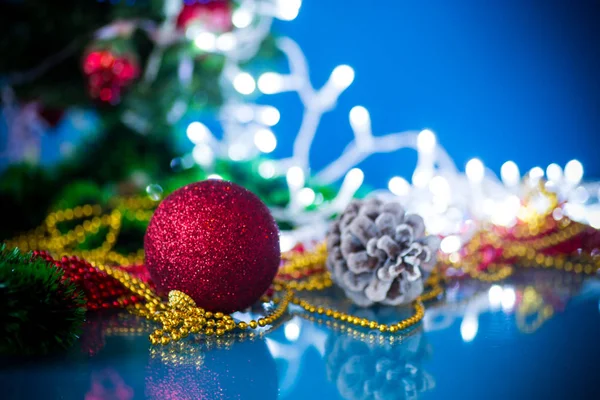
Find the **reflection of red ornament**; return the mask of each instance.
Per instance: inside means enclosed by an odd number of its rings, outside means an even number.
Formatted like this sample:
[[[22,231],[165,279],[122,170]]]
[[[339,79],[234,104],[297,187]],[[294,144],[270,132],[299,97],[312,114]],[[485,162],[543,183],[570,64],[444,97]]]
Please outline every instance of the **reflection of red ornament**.
[[[159,206],[152,217],[145,236],[146,265],[155,284],[161,291],[180,290],[193,298],[198,306],[213,311],[230,312],[248,307],[260,298],[270,286],[277,271],[280,259],[279,239],[277,226],[267,207],[253,193],[233,183],[217,180],[208,180],[186,186],[172,193]]]
[[[133,80],[138,77],[140,70],[136,59],[128,55],[117,56],[110,51],[104,50],[90,51],[84,58],[83,67],[84,72],[88,77],[88,88],[90,96],[94,99],[99,99],[104,102],[115,104],[119,102],[121,95],[123,89],[131,84]]]
[[[198,400],[253,399],[272,400],[278,398],[277,366],[265,342],[261,340],[241,342],[233,342],[230,348],[218,348],[199,354],[186,351],[172,351],[168,346],[158,348],[156,353],[163,353],[152,356],[146,369],[145,392],[145,398],[155,400]],[[188,345],[196,347],[201,345],[196,343]],[[165,356],[163,361],[159,355]]]
[[[198,1],[191,4],[185,4],[177,18],[176,24],[179,29],[185,29],[194,24],[199,24],[207,30],[211,32],[225,32],[231,30],[232,24],[231,16],[232,12],[230,2],[225,0],[213,0],[202,2]]]

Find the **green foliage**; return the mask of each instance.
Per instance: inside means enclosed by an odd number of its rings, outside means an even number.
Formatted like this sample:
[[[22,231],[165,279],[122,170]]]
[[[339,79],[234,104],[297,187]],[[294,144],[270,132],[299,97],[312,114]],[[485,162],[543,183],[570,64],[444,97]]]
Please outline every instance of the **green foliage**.
[[[63,272],[45,261],[30,254],[21,254],[18,249],[7,250],[3,243],[0,247],[0,354],[22,354],[26,355],[43,354],[67,348],[77,339],[85,317],[84,300],[83,296],[72,283],[62,280]]]

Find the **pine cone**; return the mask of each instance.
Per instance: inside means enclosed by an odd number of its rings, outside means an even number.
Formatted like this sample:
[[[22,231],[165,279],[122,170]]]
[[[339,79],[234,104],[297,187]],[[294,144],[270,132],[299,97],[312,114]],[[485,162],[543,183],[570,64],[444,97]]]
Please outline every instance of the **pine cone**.
[[[423,280],[435,265],[439,239],[434,236],[424,236],[425,230],[423,219],[417,215],[406,215],[403,207],[398,203],[387,203],[375,198],[365,200],[354,200],[332,225],[327,235],[328,258],[327,266],[335,283],[340,286],[354,303],[360,306],[369,306],[376,303],[391,305],[406,304],[417,298],[423,292]]]

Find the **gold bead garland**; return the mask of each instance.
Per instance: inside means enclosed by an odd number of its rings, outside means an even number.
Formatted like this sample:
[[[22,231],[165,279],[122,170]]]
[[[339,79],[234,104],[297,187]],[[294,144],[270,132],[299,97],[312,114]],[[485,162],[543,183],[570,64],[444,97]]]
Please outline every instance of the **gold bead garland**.
[[[384,324],[314,304],[296,295],[305,291],[318,291],[331,287],[333,283],[324,265],[327,256],[325,243],[321,243],[311,252],[291,252],[282,254],[283,263],[273,283],[273,295],[262,301],[272,301],[276,307],[264,316],[250,321],[237,321],[231,316],[200,309],[190,297],[180,291],[171,291],[165,303],[147,283],[112,265],[134,265],[143,263],[143,249],[127,255],[116,253],[114,249],[124,218],[133,221],[148,222],[157,203],[142,197],[113,199],[106,211],[97,205],[87,205],[54,212],[48,215],[43,225],[32,231],[7,242],[9,247],[19,247],[23,250],[45,249],[58,256],[66,254],[81,256],[96,268],[119,281],[127,290],[145,301],[128,308],[132,313],[162,325],[150,335],[150,343],[166,345],[193,334],[220,337],[230,337],[236,332],[240,338],[256,336],[251,330],[276,326],[292,304],[302,311],[297,314],[362,336],[361,329],[373,330],[392,336],[416,325],[423,319],[425,310],[423,303],[439,298],[444,293],[443,284],[450,278],[441,271],[448,268],[460,269],[471,278],[487,282],[503,281],[515,271],[514,265],[549,268],[590,275],[600,270],[600,259],[585,255],[575,259],[544,254],[543,250],[572,239],[587,229],[584,225],[565,219],[556,222],[549,216],[532,218],[530,223],[517,226],[512,233],[513,240],[506,240],[504,231],[491,229],[479,231],[465,247],[465,256],[456,261],[444,255],[424,285],[428,290],[412,303],[413,314],[408,318],[389,324]],[[75,246],[85,242],[89,236],[97,234],[104,227],[107,231],[103,244],[92,250],[78,250]],[[485,245],[502,250],[502,256],[482,270],[478,269],[484,259],[480,251]],[[81,219],[84,221],[63,233],[59,231],[58,224]],[[549,313],[542,311],[541,318]],[[261,329],[259,335],[267,330]],[[120,301],[124,307],[126,302]]]

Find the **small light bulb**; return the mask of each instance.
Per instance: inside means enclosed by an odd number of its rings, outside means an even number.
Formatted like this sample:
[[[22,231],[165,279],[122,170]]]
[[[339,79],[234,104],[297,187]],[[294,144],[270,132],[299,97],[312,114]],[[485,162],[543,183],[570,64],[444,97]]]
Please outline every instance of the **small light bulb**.
[[[364,178],[364,174],[362,170],[358,168],[352,168],[346,175],[344,181],[344,183],[353,188],[358,188],[362,185]]]
[[[188,135],[189,140],[196,144],[207,141],[211,136],[209,129],[205,125],[198,121],[194,121],[188,125],[186,131],[187,137]]]
[[[274,94],[279,92],[282,90],[284,83],[283,77],[280,74],[272,72],[266,72],[261,75],[258,80],[258,88],[262,93],[267,94]]]
[[[288,169],[286,176],[286,180],[290,188],[294,189],[298,189],[304,186],[305,179],[303,170],[297,166],[293,166]]]
[[[259,110],[258,115],[259,121],[264,124],[268,126],[274,126],[279,122],[280,118],[280,113],[278,109],[274,107],[270,106],[264,106]]]
[[[261,162],[258,168],[258,171],[261,176],[262,177],[266,179],[270,179],[274,177],[275,175],[276,169],[273,161],[269,160],[264,160],[266,161]]]
[[[300,8],[302,3],[301,0],[277,0],[277,18],[282,19],[280,20],[290,21],[295,19],[299,13]]]
[[[355,131],[358,130],[362,130],[370,125],[370,116],[368,111],[365,107],[361,106],[356,106],[351,109],[349,115],[350,123],[352,127]]]
[[[580,161],[576,160],[572,160],[567,163],[565,167],[564,172],[565,177],[568,182],[574,185],[578,184],[583,178],[584,172],[583,166]]]
[[[516,163],[512,161],[507,161],[502,165],[501,170],[501,178],[505,185],[510,187],[515,186],[520,182],[520,172],[518,167]]]
[[[236,38],[234,34],[230,32],[226,32],[218,36],[216,40],[216,48],[221,51],[226,52],[230,51],[234,49],[237,43],[237,42]]]
[[[217,174],[211,174],[207,176],[207,179],[210,180],[223,180],[222,176],[221,176]]]
[[[196,36],[194,40],[194,44],[200,49],[209,52],[215,50],[216,46],[216,37],[212,32],[203,31]]]
[[[240,7],[233,12],[232,17],[232,22],[235,27],[241,29],[248,27],[252,23],[253,17],[252,13],[247,9],[243,7]]]
[[[298,201],[301,205],[306,207],[312,205],[315,200],[316,196],[314,190],[310,188],[305,187],[300,190],[298,194]]]
[[[563,173],[562,169],[558,164],[554,163],[553,163],[549,165],[548,166],[546,170],[546,175],[549,181],[555,182],[556,183],[562,180]]]
[[[425,129],[420,132],[417,137],[417,148],[419,152],[426,153],[428,154],[434,152],[437,142],[435,134],[431,130]]]
[[[459,251],[462,245],[459,237],[455,235],[451,235],[446,237],[440,242],[440,249],[443,253],[450,254]]]
[[[483,164],[480,159],[474,158],[469,161],[466,165],[466,169],[465,169],[467,177],[471,182],[478,183],[482,182],[484,178],[485,173],[485,169]]]
[[[342,90],[346,88],[351,85],[354,80],[355,74],[353,68],[347,65],[339,65],[332,71],[331,78],[333,85],[337,88]]]
[[[198,164],[205,167],[211,166],[214,160],[214,155],[212,150],[207,144],[200,143],[195,146],[192,152],[193,160]]]
[[[256,87],[256,83],[251,75],[245,72],[241,72],[234,78],[233,83],[234,88],[240,93],[246,95],[253,93]]]
[[[271,153],[275,149],[277,145],[277,141],[275,136],[271,130],[265,128],[257,130],[254,136],[254,142],[256,146],[261,152],[266,153]]]
[[[388,187],[391,193],[395,195],[400,197],[408,195],[410,191],[410,185],[405,179],[401,177],[396,176],[392,178],[388,183]]]

